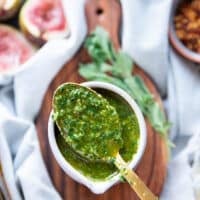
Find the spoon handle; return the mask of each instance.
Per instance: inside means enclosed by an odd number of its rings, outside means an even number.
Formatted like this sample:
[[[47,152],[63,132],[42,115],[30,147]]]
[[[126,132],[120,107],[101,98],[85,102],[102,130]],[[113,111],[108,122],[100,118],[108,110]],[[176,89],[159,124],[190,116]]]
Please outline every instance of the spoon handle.
[[[141,200],[158,200],[159,198],[154,195],[150,190],[138,176],[135,172],[128,168],[127,165],[120,155],[119,153],[116,158],[115,163],[116,167],[120,170],[121,175],[125,178],[131,187],[136,193]]]

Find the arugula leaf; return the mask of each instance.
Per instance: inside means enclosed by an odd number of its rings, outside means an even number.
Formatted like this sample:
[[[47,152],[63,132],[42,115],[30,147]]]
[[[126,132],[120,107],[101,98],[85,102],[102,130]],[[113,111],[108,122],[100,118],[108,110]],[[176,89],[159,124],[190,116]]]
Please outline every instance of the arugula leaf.
[[[152,107],[148,107],[149,112],[147,112],[147,116],[151,123],[154,128],[162,134],[165,135],[169,128],[170,128],[171,124],[164,119],[166,118],[163,112],[160,112],[160,107],[158,103],[154,103],[150,106]]]
[[[145,85],[143,80],[138,76],[130,76],[132,77],[125,78],[124,81],[130,88],[131,89],[133,98],[143,107],[146,108],[146,106],[150,105],[150,107],[153,102],[154,104],[154,100],[152,95],[148,89]]]
[[[108,33],[104,31],[101,27],[97,27],[93,33],[86,39],[85,46],[87,49],[89,54],[96,63],[100,63],[109,60],[111,60],[115,59],[115,51],[109,38],[109,37]]]
[[[133,66],[133,62],[132,60],[128,55],[121,51],[120,50],[117,54],[116,59],[114,63],[114,65],[112,69],[112,73],[115,77],[116,76],[120,78],[123,78],[132,76]]]
[[[108,75],[104,73],[98,69],[97,65],[91,64],[80,64],[79,70],[79,74],[84,78],[87,80],[94,81],[99,81],[111,83],[125,90],[125,91],[129,91],[129,93],[131,93],[130,89],[128,87],[123,81],[119,79]]]
[[[131,58],[121,50],[117,52],[114,48],[107,32],[101,27],[97,27],[95,31],[86,39],[85,46],[93,61],[93,62],[85,64],[80,64],[79,72],[81,76],[88,80],[96,80],[111,83],[123,89],[129,93],[131,97],[135,99],[143,113],[148,119],[151,124],[155,130],[161,134],[167,140],[167,133],[170,127],[170,124],[167,120],[164,112],[156,101],[154,97],[149,90],[142,79],[142,78],[137,75],[132,75],[133,67],[133,62]]]

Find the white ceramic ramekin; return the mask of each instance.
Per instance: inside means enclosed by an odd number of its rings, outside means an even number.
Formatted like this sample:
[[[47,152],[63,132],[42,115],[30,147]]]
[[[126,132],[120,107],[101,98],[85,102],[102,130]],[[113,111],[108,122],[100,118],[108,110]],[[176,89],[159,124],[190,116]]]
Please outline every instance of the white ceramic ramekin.
[[[49,117],[48,128],[48,137],[51,149],[55,158],[60,166],[65,172],[68,175],[73,179],[78,182],[86,186],[94,193],[99,194],[103,193],[120,180],[120,175],[118,174],[109,179],[110,180],[100,181],[92,180],[82,174],[70,165],[63,156],[59,149],[59,148],[56,141],[55,132],[54,127],[55,129],[55,124],[52,118],[52,111]],[[145,123],[144,118],[138,106],[135,102],[126,92],[119,88],[111,84],[103,82],[92,81],[90,82],[86,82],[82,83],[82,85],[95,89],[99,88],[108,90],[120,96],[121,97],[128,103],[135,113],[137,117],[139,125],[140,133],[140,135],[138,149],[137,153],[133,156],[133,158],[129,164],[130,169],[131,168],[135,168],[139,162],[143,155],[146,145],[146,137],[147,139],[146,131],[146,127]]]

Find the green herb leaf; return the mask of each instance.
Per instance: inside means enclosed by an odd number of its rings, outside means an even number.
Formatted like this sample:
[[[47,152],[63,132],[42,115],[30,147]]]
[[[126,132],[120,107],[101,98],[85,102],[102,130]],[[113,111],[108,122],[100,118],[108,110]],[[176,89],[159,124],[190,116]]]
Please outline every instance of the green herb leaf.
[[[108,100],[101,95],[97,93],[93,90],[83,86],[77,84],[71,83],[65,83],[58,87],[55,92],[53,98],[53,111],[57,116],[55,120],[57,126],[63,138],[66,142],[74,151],[90,161],[95,162],[98,160],[103,161],[112,162],[121,148],[123,144],[120,119],[115,107],[109,104]]]
[[[148,119],[152,126],[157,131],[167,139],[167,133],[170,127],[170,124],[167,120],[163,110],[161,109],[160,105],[156,102],[154,97],[148,89],[145,84],[141,77],[136,75],[132,75],[133,67],[133,61],[128,55],[121,51],[116,52],[114,48],[107,32],[101,27],[97,27],[95,31],[88,37],[86,41],[85,46],[93,60],[93,62],[86,64],[81,64],[79,70],[80,75],[89,80],[95,80],[102,81],[114,84],[128,92],[136,101],[144,114]]]
[[[104,31],[101,27],[97,27],[93,33],[86,39],[85,46],[87,48],[88,52],[92,58],[96,63],[100,63],[108,60],[112,60],[115,59],[115,51],[109,38],[109,37],[108,33]]]
[[[143,112],[149,120],[151,124],[155,129],[156,130],[162,134],[166,134],[170,126],[166,119],[164,112],[161,110],[160,106],[155,100],[153,96],[148,89],[145,84],[143,80],[138,76],[133,76],[135,77],[130,77],[125,79],[125,83],[129,86],[132,92],[130,95],[135,99]]]
[[[133,62],[132,60],[128,55],[121,51],[119,51],[116,56],[116,61],[115,59],[114,65],[112,69],[112,73],[113,75],[118,77],[120,78],[124,78],[132,76],[133,66]]]
[[[151,105],[154,101],[153,97],[149,90],[148,89],[145,85],[141,77],[137,76],[130,76],[132,77],[125,78],[124,81],[130,88],[131,90],[131,96],[139,103],[141,107],[144,107],[144,112],[145,110],[146,105]]]
[[[117,78],[110,76],[105,73],[104,74],[101,70],[100,72],[99,69],[96,64],[80,64],[79,73],[81,76],[87,80],[94,81],[94,80],[98,81],[107,82],[115,85],[127,91],[129,90],[129,89],[125,83],[121,80]]]

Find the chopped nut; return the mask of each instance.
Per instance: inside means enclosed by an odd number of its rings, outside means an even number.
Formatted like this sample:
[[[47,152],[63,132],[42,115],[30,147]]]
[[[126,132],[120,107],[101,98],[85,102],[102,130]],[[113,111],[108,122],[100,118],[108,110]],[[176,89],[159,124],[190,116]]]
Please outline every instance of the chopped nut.
[[[177,35],[179,39],[184,39],[185,37],[185,32],[182,30],[178,30],[176,31],[176,35]]]
[[[200,0],[189,0],[191,1],[186,0],[182,2],[177,10],[176,14],[174,17],[174,22],[177,36],[187,48],[193,51],[200,53]]]
[[[186,17],[191,21],[194,21],[196,19],[197,15],[197,13],[191,8],[185,7],[187,8],[183,8],[182,11],[182,12],[185,16]]]
[[[191,2],[191,7],[196,10],[199,11],[200,9],[200,1],[199,0],[195,0]]]
[[[186,29],[189,31],[194,30],[198,28],[198,23],[196,22],[192,22],[188,24]]]
[[[187,35],[186,33],[184,39],[188,40],[192,40],[191,41],[195,39],[198,39],[199,37],[199,35],[194,33],[188,33]]]
[[[182,24],[180,23],[176,23],[175,25],[176,29],[180,29],[182,26]]]
[[[174,20],[175,22],[179,22],[183,19],[181,15],[177,15],[179,16],[175,16]]]
[[[196,22],[198,25],[199,27],[200,25],[200,16],[196,21]]]
[[[181,20],[182,24],[187,24],[189,20],[185,18],[184,18]]]

